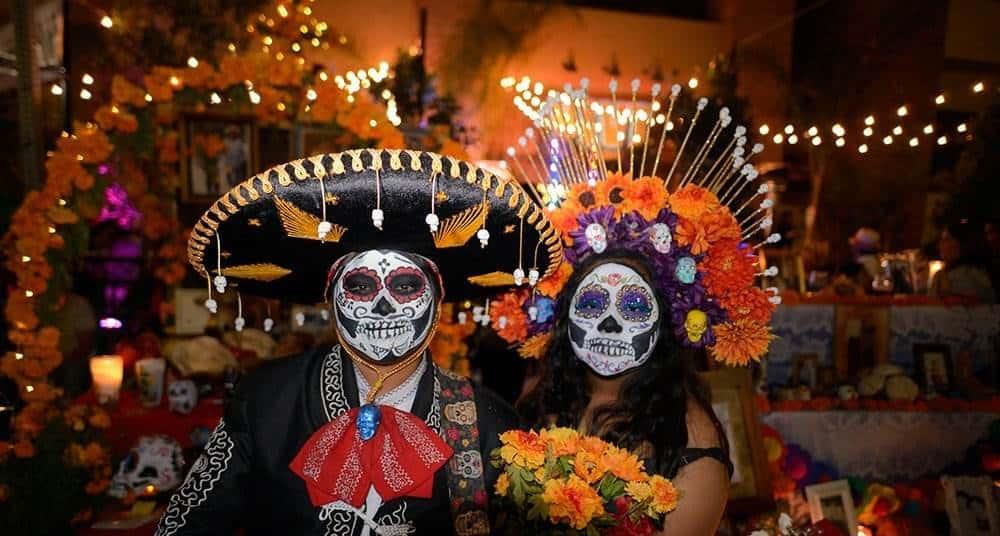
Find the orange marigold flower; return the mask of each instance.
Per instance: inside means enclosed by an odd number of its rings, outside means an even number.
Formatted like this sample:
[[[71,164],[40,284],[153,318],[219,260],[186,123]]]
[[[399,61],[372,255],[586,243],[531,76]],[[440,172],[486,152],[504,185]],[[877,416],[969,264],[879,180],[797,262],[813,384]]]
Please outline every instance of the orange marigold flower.
[[[565,523],[578,530],[582,530],[595,518],[605,513],[602,499],[594,489],[583,480],[573,474],[566,479],[557,479],[546,481],[542,499],[549,507],[549,518],[554,523]]]
[[[579,447],[580,435],[577,431],[570,428],[562,427],[557,427],[543,430],[540,435],[549,445],[552,449],[552,454],[557,457],[577,454]]]
[[[760,288],[750,286],[742,289],[719,295],[718,300],[731,318],[749,318],[761,324],[768,324],[775,306],[769,300],[768,294]]]
[[[566,236],[579,226],[577,219],[582,210],[578,205],[568,204],[549,212],[549,219],[555,228],[561,235]]]
[[[130,82],[121,75],[116,75],[112,78],[111,93],[113,102],[130,105],[137,108],[141,108],[146,106],[145,96],[146,92],[138,86]]]
[[[749,249],[740,249],[737,240],[725,240],[716,243],[709,248],[707,256],[701,262],[699,268],[704,274],[704,281],[705,287],[711,294],[721,297],[728,293],[744,289],[752,284],[755,273],[756,258]]]
[[[569,204],[574,204],[584,210],[588,210],[608,204],[608,199],[599,195],[595,188],[591,187],[588,183],[575,183],[568,188],[567,197],[562,206]]]
[[[717,342],[710,348],[713,358],[730,366],[740,366],[745,365],[752,361],[759,361],[760,357],[767,351],[769,344],[773,337],[768,326],[747,318],[741,318],[713,327]]]
[[[587,451],[578,451],[574,457],[573,464],[575,474],[589,484],[591,484],[601,479],[608,470],[603,457],[595,455]]]
[[[555,299],[558,295],[573,272],[572,264],[568,262],[562,262],[553,274],[540,280],[535,288],[543,295]]]
[[[678,493],[671,481],[659,475],[654,475],[649,479],[649,483],[651,490],[651,509],[658,514],[665,514],[671,512],[676,508],[678,499]]]
[[[593,189],[598,205],[610,205],[614,207],[616,215],[620,215],[626,207],[627,193],[632,186],[632,179],[620,173],[616,173],[610,175],[604,180],[597,183]]]
[[[702,217],[699,223],[704,227],[708,241],[713,244],[720,241],[727,240],[739,240],[741,236],[739,225],[735,219],[728,210],[718,210],[707,214]]]
[[[637,502],[641,502],[651,497],[652,493],[652,489],[648,480],[642,479],[644,480],[629,481],[625,487],[625,492]]]
[[[541,333],[528,338],[518,346],[517,351],[520,357],[527,359],[541,359],[546,351],[550,339],[550,335],[545,333]]]
[[[524,297],[524,291],[516,291],[503,294],[500,299],[491,302],[491,320],[492,326],[499,336],[508,342],[518,342],[524,340],[527,336],[527,330],[528,318],[522,308],[522,304]]]
[[[508,475],[504,472],[505,473],[501,473],[497,479],[495,486],[495,491],[497,495],[502,497],[506,496],[510,485],[510,480]]]
[[[669,203],[673,212],[682,218],[690,220],[697,220],[704,214],[714,211],[721,206],[717,197],[708,190],[699,186],[693,184],[689,184],[674,192],[669,198]]]
[[[663,180],[655,177],[643,177],[637,180],[632,181],[625,193],[625,201],[624,212],[636,211],[647,220],[653,220],[662,209],[668,205],[668,193]]]
[[[539,468],[545,462],[545,443],[537,433],[533,431],[511,430],[500,435],[501,446],[500,451],[500,456],[506,463],[529,469]]]
[[[608,446],[602,457],[603,463],[611,473],[620,478],[627,481],[638,480],[644,477],[644,464],[637,456],[624,449],[612,446]]]
[[[580,437],[578,448],[581,450],[585,450],[596,455],[603,455],[605,451],[612,447],[611,445],[597,437],[591,436]]]
[[[709,249],[710,245],[704,229],[700,224],[692,220],[681,218],[678,222],[675,232],[675,239],[680,246],[688,246],[693,254],[697,255],[703,253]]]

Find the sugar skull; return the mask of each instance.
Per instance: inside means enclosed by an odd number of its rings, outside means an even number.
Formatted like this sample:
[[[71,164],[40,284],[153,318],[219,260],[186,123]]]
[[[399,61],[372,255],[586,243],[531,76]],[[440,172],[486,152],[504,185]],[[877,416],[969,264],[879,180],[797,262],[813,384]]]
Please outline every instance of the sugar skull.
[[[652,287],[640,274],[630,267],[616,263],[600,264],[584,277],[572,298],[569,315],[569,334],[571,345],[576,356],[598,374],[605,376],[612,376],[641,365],[650,357],[659,335],[660,311]]]
[[[197,388],[195,384],[192,380],[178,380],[170,383],[168,389],[169,407],[171,411],[185,415],[191,413],[197,404],[198,398]]]
[[[597,254],[603,253],[607,248],[608,242],[606,229],[600,223],[590,223],[585,230],[585,237],[590,248]]]
[[[152,495],[178,487],[183,477],[184,460],[181,445],[171,437],[161,435],[141,437],[125,458],[120,462],[118,471],[113,478],[108,492],[111,496],[119,498],[125,497],[130,491],[136,495]]]
[[[690,257],[683,257],[678,260],[675,270],[675,275],[678,281],[687,284],[693,283],[696,277],[697,271],[696,261]]]
[[[436,267],[428,259],[392,250],[370,250],[359,254],[342,258],[334,268],[336,278],[332,290],[337,331],[342,341],[368,359],[385,364],[400,360],[420,347],[430,337],[436,315],[440,280]]]
[[[700,342],[708,326],[708,317],[702,310],[692,309],[686,315],[684,326],[689,341],[693,343]]]
[[[668,254],[671,250],[672,234],[668,225],[661,223],[656,223],[650,227],[648,235],[650,241],[656,251],[662,254]]]

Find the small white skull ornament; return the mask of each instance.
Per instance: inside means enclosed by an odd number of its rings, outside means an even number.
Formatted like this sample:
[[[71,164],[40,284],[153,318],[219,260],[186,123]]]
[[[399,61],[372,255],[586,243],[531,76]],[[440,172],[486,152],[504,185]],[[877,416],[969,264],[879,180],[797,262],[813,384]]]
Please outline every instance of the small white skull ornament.
[[[669,228],[669,226],[663,223],[658,223],[651,226],[649,233],[649,239],[656,251],[662,254],[668,254],[671,250],[672,234]]]
[[[112,480],[108,493],[114,497],[123,498],[131,491],[134,495],[143,496],[154,495],[161,492],[171,490],[179,485],[183,477],[184,460],[181,446],[175,439],[162,435],[143,436],[120,463],[118,471]]]
[[[186,415],[191,413],[197,404],[198,396],[197,388],[195,384],[192,380],[178,380],[170,383],[168,389],[169,409],[174,412]]]
[[[585,235],[588,244],[594,253],[601,254],[607,249],[608,242],[607,231],[600,223],[590,223],[585,230]]]

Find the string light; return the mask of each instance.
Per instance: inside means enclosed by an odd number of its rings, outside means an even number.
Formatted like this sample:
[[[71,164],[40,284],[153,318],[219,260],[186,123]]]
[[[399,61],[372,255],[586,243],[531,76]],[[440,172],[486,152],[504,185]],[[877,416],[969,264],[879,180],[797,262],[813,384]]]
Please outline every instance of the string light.
[[[24,295],[29,298],[30,298],[34,296],[34,292],[31,290],[25,290]]]
[[[29,256],[24,255],[20,258],[23,263],[27,263],[31,261],[31,257]]]
[[[937,140],[937,144],[940,145],[944,145],[948,142],[947,137],[942,135]]]
[[[960,133],[964,133],[967,131],[967,127],[966,123],[962,123],[958,125],[957,124],[956,131]]]
[[[812,144],[815,146],[819,146],[822,142],[821,137],[817,136],[814,136],[812,139]]]
[[[250,100],[252,104],[259,104],[261,101],[261,95],[253,90],[249,90],[248,94],[249,96],[249,100]]]
[[[210,96],[210,102],[213,104],[219,104],[223,101],[222,100],[219,94],[215,92],[213,92]]]
[[[892,132],[893,134],[898,136],[902,134],[903,130],[902,126],[898,125],[893,128]]]
[[[868,148],[867,144],[863,144],[858,147],[858,152],[862,154],[864,154],[868,152]]]
[[[770,131],[768,124],[764,124],[760,126],[758,130],[761,135],[767,135]]]
[[[26,392],[31,393],[35,390],[34,386],[30,385],[26,385],[25,388]]]
[[[306,98],[311,101],[315,101],[317,98],[317,93],[314,89],[310,88],[307,92],[306,94]]]
[[[65,92],[64,91],[61,85],[57,84],[53,84],[50,90],[52,94],[57,96],[61,95]]]
[[[90,74],[86,73],[82,76],[81,80],[83,84],[87,85],[91,85],[94,83],[94,79]]]
[[[281,4],[279,4],[276,9],[277,9],[278,14],[283,18],[288,18],[289,14],[288,10],[285,5]]]
[[[100,25],[106,29],[111,29],[113,26],[113,21],[110,16],[104,15],[100,21]]]
[[[844,138],[841,137],[836,139],[835,144],[838,147],[842,147],[844,146],[846,142],[845,142]]]
[[[144,101],[148,103],[151,103],[153,100],[152,94],[146,93],[144,97]]]
[[[236,45],[233,43],[229,43],[227,47],[227,48],[230,52],[235,53],[236,51]]]
[[[887,135],[882,140],[885,145],[889,145],[892,144],[893,140],[893,137],[888,135]]]
[[[15,355],[15,360],[23,360],[24,358],[24,354],[20,352],[16,352]]]
[[[191,68],[197,68],[199,64],[199,62],[196,58],[192,56],[187,59],[187,65]]]
[[[898,108],[896,112],[898,117],[904,117],[908,115],[908,111],[907,107],[904,105]]]
[[[775,144],[780,144],[782,143],[784,138],[783,137],[781,133],[776,133],[773,137],[772,139]]]
[[[798,136],[794,134],[790,134],[792,135],[789,135],[787,140],[789,144],[793,145],[797,144],[798,140]]]
[[[785,134],[791,134],[795,131],[793,125],[789,124],[785,126],[784,130]]]
[[[982,92],[985,90],[985,86],[983,82],[981,81],[975,83],[972,87],[972,91],[977,94]]]
[[[846,132],[844,128],[841,124],[838,123],[833,125],[831,129],[834,134],[839,137],[843,137],[844,136]]]
[[[938,95],[937,95],[934,101],[936,105],[943,105],[946,101],[945,95],[943,93]]]
[[[812,137],[817,135],[818,133],[818,128],[815,126],[811,126],[807,131],[807,136]]]
[[[933,133],[934,132],[934,128],[932,124],[929,124],[924,127],[923,132],[925,134],[929,135]]]
[[[177,76],[173,75],[169,77],[169,82],[172,86],[176,87],[179,86],[181,82],[179,78]]]
[[[919,145],[919,141],[917,137],[912,137],[909,141],[909,145],[912,147],[916,147]]]
[[[84,88],[80,90],[80,97],[84,100],[89,100],[92,96],[91,92],[88,89]]]
[[[864,124],[869,126],[874,125],[875,121],[875,120],[874,116],[870,115],[864,119]]]
[[[865,137],[869,137],[873,135],[873,129],[870,127],[866,127],[862,132],[862,133]]]
[[[689,88],[694,89],[698,87],[699,82],[697,78],[693,77],[689,79],[688,84]]]

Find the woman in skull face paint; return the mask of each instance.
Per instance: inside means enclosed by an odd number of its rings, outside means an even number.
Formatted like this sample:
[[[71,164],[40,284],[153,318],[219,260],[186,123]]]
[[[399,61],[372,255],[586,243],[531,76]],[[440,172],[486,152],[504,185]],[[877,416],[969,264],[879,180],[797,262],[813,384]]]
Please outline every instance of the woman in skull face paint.
[[[666,517],[666,534],[714,534],[726,503],[731,471],[726,438],[709,402],[708,387],[695,375],[692,350],[680,347],[670,335],[674,329],[663,294],[654,290],[649,265],[630,252],[608,252],[588,258],[577,267],[559,299],[553,340],[542,362],[544,366],[540,382],[521,401],[518,408],[526,421],[537,427],[566,426],[599,436],[642,455],[648,470],[671,478],[684,496],[676,511]]]

